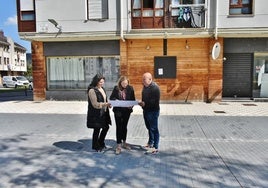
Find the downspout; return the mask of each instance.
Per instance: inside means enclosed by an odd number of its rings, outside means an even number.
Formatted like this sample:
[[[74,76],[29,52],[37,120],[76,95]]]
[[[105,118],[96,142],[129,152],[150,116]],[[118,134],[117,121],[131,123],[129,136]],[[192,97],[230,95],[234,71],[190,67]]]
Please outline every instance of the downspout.
[[[215,32],[214,37],[215,35],[215,40],[219,39],[218,38],[218,0],[214,1],[216,2],[216,14],[215,12],[216,16],[215,27]]]
[[[124,21],[123,16],[123,12],[124,14],[123,7],[123,1],[125,0],[120,0],[120,37],[124,43],[125,41],[123,31],[123,19]]]

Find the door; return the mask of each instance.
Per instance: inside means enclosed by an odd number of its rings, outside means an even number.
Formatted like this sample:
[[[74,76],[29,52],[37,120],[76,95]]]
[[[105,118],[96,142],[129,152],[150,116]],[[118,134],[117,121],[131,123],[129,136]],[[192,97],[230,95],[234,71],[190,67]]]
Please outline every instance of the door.
[[[223,97],[252,97],[252,74],[253,58],[253,54],[247,53],[227,53],[223,56],[227,58],[226,59],[223,64]]]

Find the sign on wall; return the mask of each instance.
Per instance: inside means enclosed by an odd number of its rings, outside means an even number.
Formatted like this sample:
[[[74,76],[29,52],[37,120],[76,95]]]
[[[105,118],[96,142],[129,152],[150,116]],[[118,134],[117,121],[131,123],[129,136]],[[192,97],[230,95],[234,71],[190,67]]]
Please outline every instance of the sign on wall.
[[[177,66],[177,60],[176,56],[158,56],[154,57],[154,77],[157,78],[176,78]]]

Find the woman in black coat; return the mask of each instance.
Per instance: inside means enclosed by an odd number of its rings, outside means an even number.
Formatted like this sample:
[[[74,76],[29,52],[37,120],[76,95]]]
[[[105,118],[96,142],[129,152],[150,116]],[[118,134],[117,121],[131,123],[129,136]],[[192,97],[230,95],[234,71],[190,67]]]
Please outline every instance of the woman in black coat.
[[[131,149],[130,146],[126,143],[127,133],[127,126],[130,116],[130,115],[133,111],[132,107],[113,107],[113,109],[116,125],[116,136],[117,146],[115,151],[116,155],[121,153],[121,147],[122,147],[129,150]],[[129,85],[129,81],[128,80],[125,76],[121,76],[119,79],[118,83],[114,88],[110,97],[110,100],[135,100],[135,96],[133,87]]]
[[[109,108],[111,107],[107,100],[107,98],[105,90],[103,86],[105,79],[102,75],[98,74],[94,76],[92,81],[88,88],[87,92],[88,94],[88,102],[87,123],[87,127],[89,128],[93,128],[92,145],[92,149],[98,152],[102,151],[106,146],[105,145],[105,138],[109,129],[109,125],[111,125],[111,120],[109,112]]]

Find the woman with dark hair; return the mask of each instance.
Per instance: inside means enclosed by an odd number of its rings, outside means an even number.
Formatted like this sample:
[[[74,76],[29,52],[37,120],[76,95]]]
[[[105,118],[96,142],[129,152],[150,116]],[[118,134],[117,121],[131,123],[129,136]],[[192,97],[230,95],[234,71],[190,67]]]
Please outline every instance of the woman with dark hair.
[[[111,120],[109,112],[109,108],[111,108],[111,106],[108,102],[106,92],[103,86],[104,84],[105,79],[102,75],[98,74],[96,74],[93,78],[93,79],[89,86],[87,91],[88,97],[88,102],[87,123],[87,127],[89,128],[93,128],[92,143],[92,149],[98,152],[102,151],[105,147],[106,149],[105,142],[105,138],[109,129],[109,125],[111,125]]]
[[[132,107],[113,107],[113,109],[116,125],[116,136],[117,146],[115,151],[116,155],[121,153],[121,147],[122,147],[129,150],[132,148],[126,143],[127,133],[127,125],[131,114],[133,110]],[[128,80],[125,76],[121,76],[118,81],[118,83],[114,88],[110,97],[110,100],[135,100],[135,96],[133,87],[129,85],[129,81]]]

